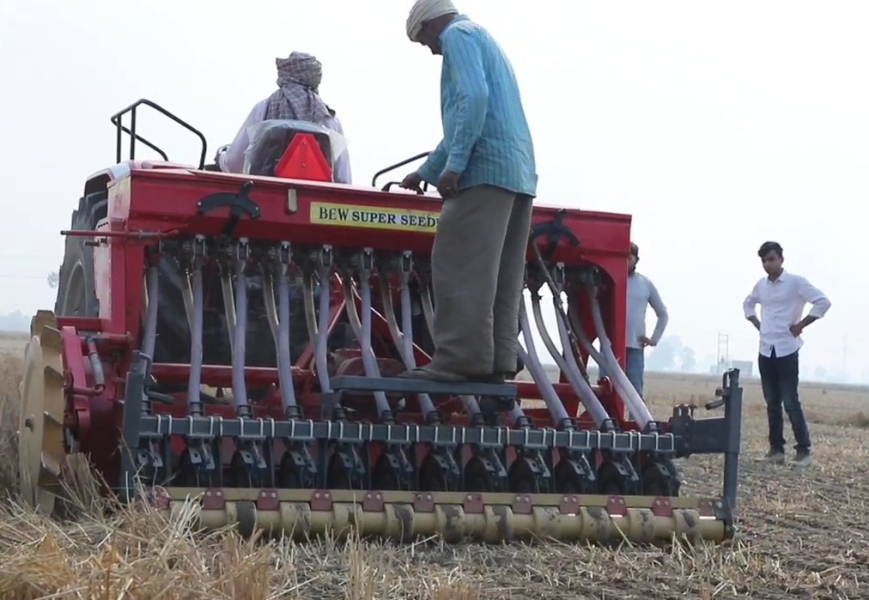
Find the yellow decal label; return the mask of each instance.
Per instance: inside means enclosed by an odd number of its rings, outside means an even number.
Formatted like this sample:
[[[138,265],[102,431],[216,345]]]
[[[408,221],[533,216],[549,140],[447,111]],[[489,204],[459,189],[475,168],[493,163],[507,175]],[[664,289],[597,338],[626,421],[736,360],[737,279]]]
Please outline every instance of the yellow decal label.
[[[436,233],[440,212],[354,205],[312,202],[310,209],[310,223],[317,224],[393,230],[414,231],[430,233]]]

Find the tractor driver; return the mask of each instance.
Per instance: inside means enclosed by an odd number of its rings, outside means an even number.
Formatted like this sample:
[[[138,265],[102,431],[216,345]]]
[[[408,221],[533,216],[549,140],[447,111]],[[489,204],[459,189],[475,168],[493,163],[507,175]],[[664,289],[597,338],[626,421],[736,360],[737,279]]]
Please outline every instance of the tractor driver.
[[[444,199],[431,257],[434,300],[434,353],[430,364],[404,373],[403,377],[449,382],[474,381],[499,382],[514,374],[517,364],[519,309],[524,285],[525,260],[537,179],[532,139],[521,102],[519,87],[509,59],[487,30],[458,12],[450,0],[416,0],[410,11],[405,30],[410,40],[443,57],[441,84],[443,139],[420,168],[403,179],[402,188],[418,190],[422,180],[435,185]]]
[[[232,143],[225,147],[225,151],[219,151],[217,162],[223,172],[243,173],[245,153],[249,145],[248,128],[262,121],[276,119],[298,120],[316,123],[343,135],[343,130],[334,110],[324,103],[318,92],[322,77],[322,63],[312,55],[301,52],[293,52],[286,58],[276,58],[278,76],[277,81],[278,89],[265,99],[255,105],[240,129]],[[334,182],[347,184],[351,184],[351,173],[348,153],[346,148],[334,163]]]

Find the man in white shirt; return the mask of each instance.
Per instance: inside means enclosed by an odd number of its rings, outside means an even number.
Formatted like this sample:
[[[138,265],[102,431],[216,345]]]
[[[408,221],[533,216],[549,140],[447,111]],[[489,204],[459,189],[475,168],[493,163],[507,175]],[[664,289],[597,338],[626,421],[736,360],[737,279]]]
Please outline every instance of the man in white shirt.
[[[656,288],[649,278],[637,272],[636,267],[639,260],[638,246],[632,242],[628,263],[627,301],[625,373],[641,398],[644,393],[644,351],[647,346],[655,347],[660,340],[668,323],[668,312]],[[650,304],[657,317],[657,322],[651,337],[646,336],[646,312]],[[604,377],[606,373],[604,367],[599,367],[599,377]]]
[[[761,246],[758,253],[767,276],[759,280],[743,303],[745,317],[760,331],[758,364],[764,397],[767,405],[770,449],[766,459],[779,465],[785,461],[785,444],[782,405],[790,421],[796,443],[796,465],[803,466],[810,464],[810,435],[798,396],[799,370],[799,350],[803,344],[800,336],[805,327],[824,316],[831,306],[830,300],[804,277],[783,270],[783,250],[777,242],[768,241]],[[801,316],[806,302],[813,307],[806,316]],[[761,304],[762,321],[757,318],[756,307]]]
[[[278,74],[277,84],[279,89],[274,92],[267,98],[255,105],[230,145],[218,155],[218,165],[222,171],[240,173],[244,171],[245,153],[249,145],[248,128],[265,120],[280,119],[305,121],[321,125],[343,135],[343,130],[334,110],[327,106],[320,97],[318,91],[322,78],[322,64],[314,56],[300,52],[292,52],[288,58],[277,58],[276,63]],[[333,178],[336,183],[352,184],[349,158],[346,148],[335,160]]]

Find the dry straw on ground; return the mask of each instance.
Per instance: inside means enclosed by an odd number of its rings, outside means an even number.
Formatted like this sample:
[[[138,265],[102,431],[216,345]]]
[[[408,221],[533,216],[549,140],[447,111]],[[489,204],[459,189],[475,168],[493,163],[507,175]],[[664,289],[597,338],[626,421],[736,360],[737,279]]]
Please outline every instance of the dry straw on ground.
[[[85,476],[76,487],[77,520],[64,524],[35,515],[15,501],[15,431],[17,424],[17,382],[21,367],[19,352],[0,359],[0,400],[3,404],[0,431],[0,485],[7,492],[0,506],[0,599],[70,598],[91,599],[236,599],[305,598],[474,600],[504,598],[590,599],[613,598],[869,598],[869,482],[866,477],[869,460],[869,431],[866,426],[869,391],[806,386],[804,396],[816,446],[816,464],[803,474],[786,467],[768,468],[754,461],[764,448],[764,417],[756,383],[747,382],[738,539],[730,545],[672,549],[604,548],[557,544],[449,547],[433,539],[402,547],[351,539],[345,542],[329,540],[297,545],[286,542],[243,541],[231,531],[195,534],[188,513],[167,524],[147,509],[116,508],[110,517],[102,512]],[[648,386],[655,413],[665,417],[673,403],[702,401],[713,393],[716,382],[710,379],[651,376]],[[720,458],[693,458],[684,462],[685,494],[717,493],[721,481]]]

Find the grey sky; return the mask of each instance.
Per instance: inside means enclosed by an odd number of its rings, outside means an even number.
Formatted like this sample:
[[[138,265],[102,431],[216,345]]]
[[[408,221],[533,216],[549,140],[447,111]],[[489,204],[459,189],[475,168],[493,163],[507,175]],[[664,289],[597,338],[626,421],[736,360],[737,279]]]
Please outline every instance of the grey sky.
[[[803,361],[835,368],[841,365],[843,340],[847,335],[848,371],[859,377],[869,359],[867,308],[852,279],[854,269],[865,269],[869,254],[862,211],[869,196],[869,79],[867,75],[869,4],[862,2],[582,2],[576,3],[461,0],[458,7],[490,29],[506,49],[519,76],[537,151],[540,203],[631,213],[642,258],[639,269],[655,281],[672,315],[667,334],[678,334],[702,356],[715,353],[717,331],[730,333],[731,357],[755,357],[756,337],[741,315],[741,301],[762,273],[756,251],[762,241],[775,238],[785,247],[786,267],[804,275],[829,295],[834,305],[826,318],[808,329]],[[440,61],[407,39],[403,28],[410,0],[367,3],[333,0],[312,3],[261,1],[219,5],[201,0],[132,2],[100,0],[0,0],[0,79],[4,96],[0,122],[4,144],[0,174],[7,212],[0,222],[0,312],[53,306],[53,295],[43,276],[60,265],[63,242],[57,231],[66,227],[87,175],[114,162],[114,134],[107,117],[140,96],[148,97],[190,121],[209,136],[209,160],[218,146],[229,142],[253,104],[274,90],[274,58],[298,49],[316,54],[324,64],[323,96],[338,112],[348,137],[356,185],[366,185],[376,169],[434,146],[440,134],[438,89]],[[196,140],[150,117],[141,124],[177,161],[196,162]]]

